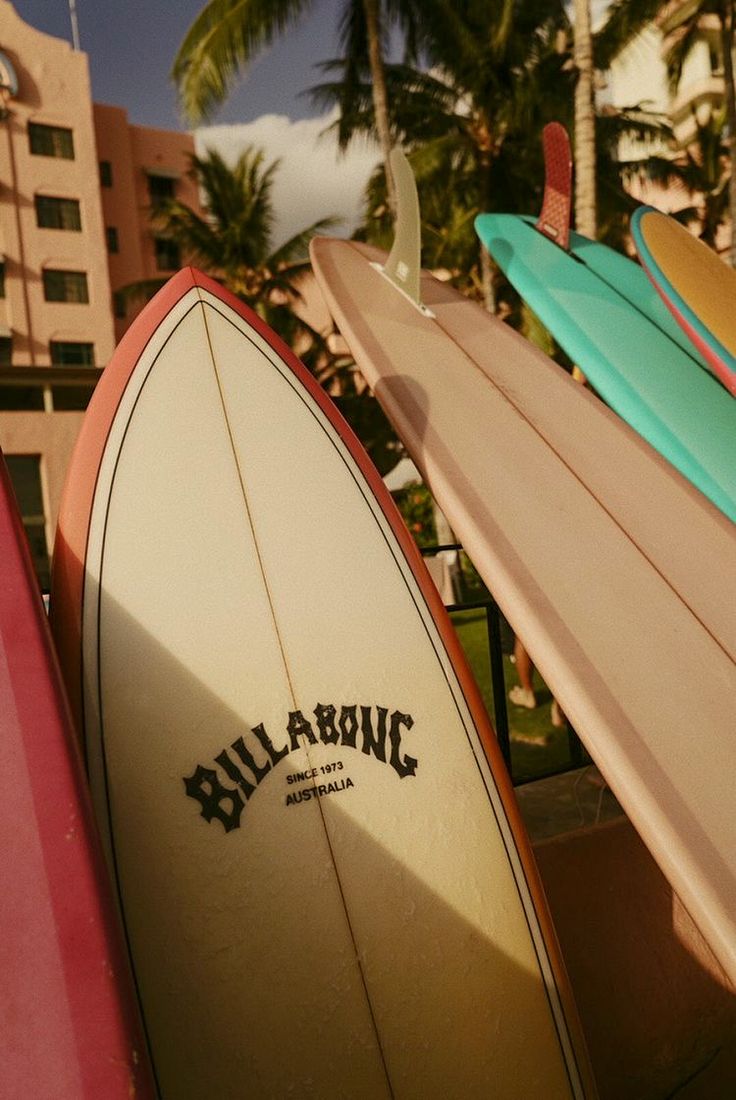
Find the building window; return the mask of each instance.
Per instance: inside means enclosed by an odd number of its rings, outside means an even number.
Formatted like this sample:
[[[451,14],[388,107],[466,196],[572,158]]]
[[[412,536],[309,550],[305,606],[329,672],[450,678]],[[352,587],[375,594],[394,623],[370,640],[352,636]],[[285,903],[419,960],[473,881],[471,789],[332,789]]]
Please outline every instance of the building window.
[[[94,344],[90,342],[74,342],[50,341],[50,351],[52,366],[94,366]]]
[[[106,237],[108,254],[117,254],[119,251],[119,245],[118,232],[116,227],[110,227],[112,226],[106,228]]]
[[[35,195],[35,202],[37,222],[38,227],[57,229],[81,231],[80,203],[76,200],[40,195]]]
[[[44,297],[47,302],[89,303],[87,277],[85,272],[44,269],[43,274]]]
[[[99,162],[99,171],[100,183],[102,187],[109,188],[113,187],[113,174],[111,162],[104,160]]]
[[[181,265],[180,260],[180,250],[178,244],[170,238],[162,237],[156,237],[154,240],[156,263],[157,270],[162,271],[177,271]]]
[[[90,342],[50,341],[50,348],[52,366],[73,366],[94,367],[94,344]],[[65,384],[51,386],[52,403],[55,411],[83,411],[87,406],[94,390],[94,384]]]
[[[12,337],[8,336],[0,335],[0,367],[8,367],[12,365]]]
[[[161,204],[174,198],[176,189],[176,179],[170,176],[148,175],[148,183],[149,197],[152,205],[156,206]]]
[[[84,411],[87,407],[94,391],[94,384],[87,385],[68,384],[64,385],[55,385],[51,387],[52,402],[54,411]]]
[[[125,295],[118,291],[113,293],[113,309],[114,317],[121,320],[126,318],[127,314],[127,305]]]
[[[44,391],[42,385],[31,386],[25,385],[19,385],[5,379],[0,386],[0,411],[44,411]]]
[[[50,579],[48,552],[46,542],[45,521],[41,475],[41,455],[5,455],[6,461],[31,551],[38,579],[43,591],[48,591]]]
[[[30,150],[32,154],[70,159],[74,159],[73,133],[71,129],[29,122],[28,127]]]

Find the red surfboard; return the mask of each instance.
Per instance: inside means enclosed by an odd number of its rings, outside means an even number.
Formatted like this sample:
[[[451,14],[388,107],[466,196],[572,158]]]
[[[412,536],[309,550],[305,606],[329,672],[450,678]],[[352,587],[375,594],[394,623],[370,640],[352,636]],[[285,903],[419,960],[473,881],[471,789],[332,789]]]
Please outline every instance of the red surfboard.
[[[107,1100],[153,1096],[145,1048],[139,1028],[134,996],[91,813],[82,767],[27,542],[6,466],[0,455],[0,554],[3,564],[3,582],[0,588],[0,708],[2,715],[0,754],[3,794],[0,809],[0,1097]]]

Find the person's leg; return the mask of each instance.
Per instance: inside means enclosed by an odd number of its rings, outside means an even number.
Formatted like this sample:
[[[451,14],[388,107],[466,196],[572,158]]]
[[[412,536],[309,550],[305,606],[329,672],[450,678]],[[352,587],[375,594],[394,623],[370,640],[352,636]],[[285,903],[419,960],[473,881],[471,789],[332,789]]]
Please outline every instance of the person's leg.
[[[517,705],[530,709],[534,709],[537,703],[533,687],[534,664],[517,636],[514,645],[514,652],[516,668],[520,683],[509,691],[509,699]]]

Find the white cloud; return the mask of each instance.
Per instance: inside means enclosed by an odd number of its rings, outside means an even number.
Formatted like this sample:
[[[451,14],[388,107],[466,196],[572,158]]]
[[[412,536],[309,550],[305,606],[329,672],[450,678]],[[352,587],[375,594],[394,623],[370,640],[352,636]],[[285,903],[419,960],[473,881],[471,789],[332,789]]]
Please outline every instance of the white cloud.
[[[281,164],[275,176],[273,194],[277,220],[274,241],[276,246],[320,218],[335,214],[345,220],[334,231],[348,237],[360,220],[364,189],[371,172],[381,158],[376,144],[356,139],[346,154],[339,154],[334,136],[322,133],[335,116],[293,121],[283,115],[265,115],[249,123],[206,127],[195,131],[195,146],[199,156],[208,148],[214,148],[231,164],[246,145],[254,145],[264,149],[267,164],[279,157]]]

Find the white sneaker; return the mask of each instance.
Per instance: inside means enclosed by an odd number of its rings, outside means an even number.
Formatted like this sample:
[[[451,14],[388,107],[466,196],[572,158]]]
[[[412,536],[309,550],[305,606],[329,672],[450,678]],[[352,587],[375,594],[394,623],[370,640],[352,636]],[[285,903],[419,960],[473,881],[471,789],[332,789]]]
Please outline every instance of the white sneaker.
[[[516,705],[528,709],[536,709],[537,703],[533,690],[525,689],[520,685],[516,685],[509,690],[509,700]]]

